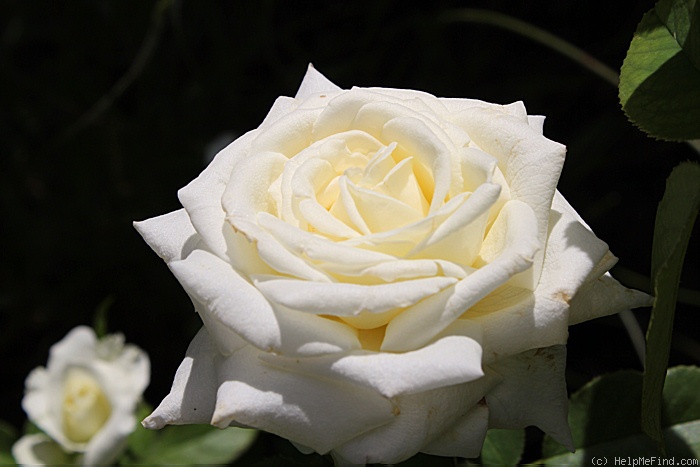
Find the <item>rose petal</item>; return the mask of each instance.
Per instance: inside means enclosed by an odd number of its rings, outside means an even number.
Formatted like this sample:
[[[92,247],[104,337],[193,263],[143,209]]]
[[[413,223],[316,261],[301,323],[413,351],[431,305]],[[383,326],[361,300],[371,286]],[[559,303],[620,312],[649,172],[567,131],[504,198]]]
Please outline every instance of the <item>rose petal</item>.
[[[647,307],[653,305],[653,298],[645,293],[635,290],[626,288],[608,274],[604,275],[586,283],[577,293],[570,302],[569,319],[569,325],[572,325],[625,310],[641,307]]]
[[[178,191],[178,197],[190,218],[192,224],[210,250],[222,259],[227,260],[227,235],[234,234],[225,224],[225,213],[221,204],[221,198],[227,186],[233,166],[248,154],[251,141],[256,137],[257,129],[240,137],[219,153],[205,170],[194,180]]]
[[[527,116],[529,126],[539,134],[543,134],[545,118],[544,116],[534,115],[529,115]]]
[[[439,225],[449,218],[470,196],[466,193],[461,193],[447,202],[436,212],[416,222],[385,232],[376,233],[353,239],[349,239],[341,243],[345,246],[353,246],[362,251],[371,251],[381,254],[393,255],[393,257],[407,257],[415,247]]]
[[[184,260],[171,263],[171,269],[187,292],[202,305],[198,310],[203,316],[205,323],[216,323],[229,329],[253,345],[261,349],[283,353],[308,352],[329,352],[353,349],[359,347],[356,335],[348,328],[338,323],[332,323],[327,320],[312,320],[278,314],[260,291],[240,276],[227,264],[208,252],[197,250]]]
[[[565,344],[568,336],[568,305],[561,301],[537,295],[526,289],[506,285],[492,293],[465,313],[462,319],[473,320],[483,325],[484,362],[490,362],[506,356],[514,355],[538,347]],[[517,329],[517,333],[512,332]]]
[[[475,458],[479,456],[487,433],[489,413],[488,407],[484,404],[478,403],[459,419],[450,427],[438,436],[430,443],[422,448],[421,452],[433,455],[449,457]]]
[[[344,175],[337,178],[338,192],[338,197],[328,213],[337,218],[364,235],[371,235],[371,230],[360,212],[350,191],[347,177]],[[358,234],[354,236],[345,238],[357,238]]]
[[[321,108],[306,108],[300,107],[287,114],[284,118],[278,119],[265,128],[259,130],[251,142],[250,151],[251,154],[255,154],[267,152],[280,153],[290,158],[309,146],[312,142],[311,133],[313,125],[321,111]]]
[[[438,276],[377,285],[363,285],[348,283],[323,283],[291,279],[278,276],[252,276],[255,285],[268,300],[288,308],[309,313],[336,316],[356,316],[362,312],[379,313],[398,308],[408,307],[425,298],[433,295],[457,282],[455,278]]]
[[[328,277],[321,271],[313,267],[307,262],[292,254],[267,233],[258,226],[257,216],[265,213],[269,210],[275,211],[270,205],[271,201],[267,188],[283,169],[285,159],[282,155],[274,153],[261,153],[254,159],[248,159],[238,164],[229,184],[225,191],[221,203],[226,212],[228,220],[232,226],[244,234],[249,240],[257,243],[257,252],[259,256],[268,266],[277,271],[295,276],[318,281],[329,281]],[[298,229],[283,222],[284,229]],[[251,266],[241,268],[246,272],[250,272]],[[233,239],[228,242],[233,244]]]
[[[304,99],[309,97],[314,94],[327,92],[331,93],[332,92],[340,91],[341,89],[329,80],[322,74],[315,69],[312,64],[308,64],[307,71],[295,96],[296,99]]]
[[[465,265],[472,265],[480,251],[491,207],[495,204],[498,199],[501,190],[500,185],[489,183],[483,183],[459,207],[455,212],[439,225],[408,254],[412,257],[421,258],[431,258],[449,260]]]
[[[259,258],[267,264],[269,271],[258,270],[262,272],[282,273],[308,280],[322,282],[331,282],[331,278],[323,271],[317,268],[300,256],[295,254],[279,241],[277,237],[272,235],[258,224],[239,218],[231,217],[230,222],[237,229],[245,235],[248,240],[256,245]],[[302,231],[271,216],[269,217],[280,221],[280,230],[294,234]],[[248,275],[256,273],[246,268],[241,270]],[[258,219],[263,219],[267,213],[261,212]]]
[[[268,113],[258,128],[262,129],[266,128],[279,119],[285,116],[299,107],[299,100],[285,96],[281,96],[276,99]]]
[[[490,361],[503,356],[512,355],[534,348],[566,343],[569,321],[569,301],[598,264],[607,257],[609,247],[566,211],[558,211],[556,205],[551,212],[549,238],[540,282],[533,293],[519,287],[517,281],[511,280],[510,285],[497,290],[470,309],[464,318],[476,320],[484,325],[484,338],[485,358]],[[511,329],[518,329],[519,333],[513,333]]]
[[[286,370],[305,373],[310,377],[324,377],[347,380],[373,389],[389,398],[405,394],[411,394],[475,380],[483,376],[481,366],[480,327],[473,324],[470,330],[473,337],[459,336],[449,336],[416,351],[397,354],[379,352],[357,351],[339,356],[333,355],[304,359],[283,358],[268,354],[261,356],[263,361]]]
[[[415,175],[413,165],[413,158],[409,157],[402,160],[386,173],[382,180],[373,187],[374,190],[400,200],[411,207],[422,216],[428,215],[428,204],[421,190]],[[388,148],[393,152],[394,143]]]
[[[188,293],[196,300],[202,304],[206,313],[212,314],[221,324],[232,330],[252,344],[262,349],[277,348],[281,345],[281,335],[275,315],[270,305],[257,289],[245,280],[227,264],[214,255],[203,250],[197,250],[184,260],[172,262],[170,266],[174,274]]]
[[[357,276],[358,280],[363,279],[367,280],[370,276],[375,277],[385,282],[393,282],[402,279],[408,279],[441,275],[460,279],[464,278],[467,274],[466,270],[449,261],[426,259],[413,259],[409,260],[398,260],[381,263],[367,268],[355,271],[342,270],[349,276]]]
[[[283,310],[274,306],[280,327],[283,331],[281,347],[275,351],[279,355],[307,357],[347,351],[362,348],[356,330],[341,322],[310,314],[305,312],[288,309]]]
[[[446,143],[447,138],[442,131],[438,133],[436,128],[430,128],[425,121],[410,117],[397,117],[390,120],[383,126],[381,134],[386,143],[395,141],[418,163],[414,171],[423,190],[423,193],[430,204],[429,213],[437,211],[444,203],[453,182],[452,174],[458,174],[458,170],[453,170],[453,163],[457,163],[456,159],[450,156],[456,151],[452,142]],[[431,176],[423,175],[420,166],[426,167],[430,172]],[[369,103],[363,110],[376,107]],[[364,114],[360,113],[357,118]]]
[[[568,302],[585,280],[601,261],[605,260],[607,268],[614,266],[615,259],[609,253],[608,245],[596,237],[586,226],[582,224],[565,209],[560,206],[557,197],[550,212],[549,233],[542,274],[536,292],[538,294],[548,294],[552,297]]]
[[[338,190],[333,179],[349,170],[357,170],[367,164],[368,153],[380,150],[382,146],[380,142],[363,132],[351,130],[315,142],[295,155],[292,159],[286,162],[282,175],[270,188],[277,200],[280,217],[288,223],[306,228],[304,223],[299,223],[296,205],[300,199],[316,199],[319,194],[326,197],[325,193],[319,193],[324,185],[332,194]],[[321,160],[325,165],[319,166]]]
[[[324,270],[327,268],[327,263],[334,264],[343,264],[349,267],[360,267],[365,268],[380,263],[397,259],[387,254],[352,247],[345,243],[335,242],[290,226],[277,218],[266,213],[260,213],[257,218],[257,223],[271,235],[276,241],[290,252],[299,257],[307,258]]]
[[[354,185],[353,183],[341,183],[341,194],[345,188],[352,201],[351,201],[367,227],[369,232],[379,232],[388,231],[422,219],[422,214],[402,201],[386,195]]]
[[[297,357],[304,356],[316,356],[362,348],[355,331],[342,323],[290,309],[274,311],[281,330],[283,330],[280,347],[274,349],[278,354]],[[224,324],[214,315],[208,312],[202,304],[193,299],[193,303],[208,331],[222,355],[229,356],[249,343]],[[328,336],[338,336],[332,339]]]
[[[372,430],[334,449],[334,454],[355,464],[359,465],[376,463],[393,464],[407,459],[435,440],[446,430],[468,413],[486,393],[491,383],[486,377],[469,383],[450,386],[414,394],[399,396],[393,399],[400,411],[394,422]]]
[[[166,425],[193,424],[208,424],[214,412],[216,400],[217,383],[216,364],[220,359],[219,353],[206,328],[202,327],[189,345],[184,359],[177,370],[170,392],[153,412],[142,423],[144,427],[151,429],[160,429]]]
[[[321,377],[316,378],[264,364],[259,358],[260,352],[251,347],[247,347],[227,358],[219,366],[219,385],[216,406],[212,421],[213,425],[223,428],[234,422],[280,435],[295,442],[312,448],[319,453],[325,453],[337,446],[373,428],[386,424],[395,418],[394,407],[392,403],[375,392],[361,386]]]
[[[337,212],[329,211],[320,204],[313,198],[301,199],[298,205],[302,218],[317,231],[325,235],[341,239],[360,237],[360,233],[354,227],[359,227],[361,233],[364,225],[359,226],[351,221],[347,222],[344,218],[346,216],[336,216]],[[335,208],[338,204],[337,202],[333,207],[335,211]],[[320,161],[319,164],[324,164]]]
[[[430,108],[422,99],[415,99],[420,95],[433,97],[424,93],[416,92],[410,95],[382,92],[387,90],[379,88],[370,89],[364,88],[353,88],[334,97],[328,102],[314,124],[313,139],[318,140],[347,131],[352,128],[364,130],[376,136],[373,132],[379,128],[383,123],[379,127],[375,125],[367,126],[358,124],[355,120],[360,109],[367,104],[383,103],[393,106],[393,116],[409,113],[418,118],[430,118],[425,115],[432,113]],[[392,113],[388,113],[384,123],[391,117]]]
[[[160,258],[167,262],[183,259],[197,247],[201,238],[197,233],[191,223],[189,217],[184,209],[175,211],[139,222],[134,222],[134,226],[144,239]]]
[[[566,346],[553,346],[529,351],[493,364],[487,372],[492,371],[504,379],[485,396],[490,411],[489,428],[519,429],[532,425],[537,426],[550,436],[573,452],[574,447],[568,423],[568,399],[565,378]]]
[[[280,175],[285,168],[285,164],[289,161],[284,155],[276,152],[260,152],[253,158],[247,158],[237,164],[220,199],[220,203],[229,218],[253,219],[259,211],[269,212],[277,215],[279,210],[268,190],[270,186]]]
[[[497,112],[515,118],[520,121],[529,124],[529,117],[523,102],[519,101],[504,105],[491,103],[473,99],[453,98],[439,98],[440,103],[442,104],[448,113],[450,119],[457,121],[461,119],[454,117],[460,114],[482,109],[489,111]]]
[[[488,294],[508,281],[513,276],[531,267],[533,258],[538,247],[534,240],[536,233],[536,222],[531,209],[525,204],[518,201],[511,201],[505,205],[494,225],[484,241],[482,253],[490,258],[484,265],[453,286],[428,298],[408,309],[389,323],[382,348],[385,351],[404,351],[418,348],[424,345],[453,322],[468,309]]]
[[[531,207],[537,219],[538,229],[538,237],[540,244],[545,245],[548,228],[549,212],[565,157],[566,148],[562,145],[546,138],[530,127],[527,118],[512,116],[491,108],[476,108],[456,114],[455,119],[467,131],[479,148],[497,158],[510,187],[512,198],[523,201]],[[543,249],[536,255],[531,276],[529,280],[529,288],[533,288],[539,279],[544,253]]]
[[[492,156],[476,148],[465,147],[460,149],[459,154],[460,169],[464,183],[461,191],[474,192],[481,184],[492,182],[494,173],[497,166],[497,160]]]
[[[68,465],[71,463],[68,455],[61,449],[60,445],[55,442],[50,438],[42,433],[37,433],[23,436],[12,445],[12,455],[15,461],[20,465],[26,466],[41,465]]]

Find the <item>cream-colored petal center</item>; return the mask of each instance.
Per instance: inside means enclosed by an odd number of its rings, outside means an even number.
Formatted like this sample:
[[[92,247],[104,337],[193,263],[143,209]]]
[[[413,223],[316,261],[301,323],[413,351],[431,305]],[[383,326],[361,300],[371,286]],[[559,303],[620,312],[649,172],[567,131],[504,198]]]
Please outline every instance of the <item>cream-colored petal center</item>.
[[[98,381],[90,372],[82,368],[71,368],[67,372],[63,385],[62,416],[63,431],[70,440],[79,443],[88,442],[102,427],[110,416],[112,409],[109,401]]]

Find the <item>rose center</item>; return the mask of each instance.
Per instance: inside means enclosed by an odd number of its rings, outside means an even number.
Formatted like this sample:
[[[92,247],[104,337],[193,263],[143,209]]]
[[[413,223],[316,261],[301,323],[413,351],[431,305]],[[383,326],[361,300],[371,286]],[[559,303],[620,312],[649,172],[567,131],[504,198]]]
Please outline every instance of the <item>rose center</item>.
[[[68,371],[64,381],[63,390],[62,419],[64,433],[71,441],[82,443],[89,441],[102,427],[111,414],[111,405],[97,380],[86,370],[79,368],[73,368]]]

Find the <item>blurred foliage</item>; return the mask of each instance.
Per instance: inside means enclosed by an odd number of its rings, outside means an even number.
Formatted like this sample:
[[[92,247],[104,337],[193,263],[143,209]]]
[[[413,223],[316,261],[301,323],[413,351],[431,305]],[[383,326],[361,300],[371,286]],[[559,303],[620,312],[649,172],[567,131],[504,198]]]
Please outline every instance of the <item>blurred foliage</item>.
[[[120,332],[151,355],[152,381],[145,398],[156,405],[167,392],[178,364],[200,324],[188,298],[163,263],[137,235],[130,223],[179,208],[176,192],[200,172],[214,148],[259,125],[277,95],[293,95],[309,62],[343,88],[355,85],[420,89],[439,96],[468,97],[502,103],[523,100],[530,113],[546,115],[545,135],[568,146],[568,156],[559,189],[621,260],[615,275],[629,286],[647,288],[654,217],[667,175],[678,162],[696,156],[684,145],[651,141],[629,123],[619,107],[615,89],[566,58],[514,34],[487,25],[446,23],[438,19],[446,11],[466,5],[459,1],[407,2],[388,0],[343,2],[313,1],[75,0],[70,2],[7,0],[0,1],[0,350],[3,410],[0,417],[19,428],[25,419],[20,406],[24,380],[31,369],[46,362],[49,347],[77,324],[91,324],[97,306],[111,296],[107,332]],[[568,40],[614,68],[619,67],[641,16],[654,5],[651,1],[585,3],[563,0],[524,2],[474,0],[468,6],[493,9],[530,22]],[[568,381],[576,389],[593,376],[619,368],[638,368],[639,364],[618,318],[612,317],[573,327],[570,334]],[[691,324],[690,305],[679,304],[671,363],[698,363],[700,330]],[[691,240],[680,286],[687,288],[700,284],[697,241]],[[247,460],[286,456],[276,437],[260,435]],[[682,290],[681,301],[698,300]],[[644,326],[649,314],[637,313]],[[528,431],[527,446],[536,445]]]
[[[525,445],[525,434],[524,430],[516,430],[490,429],[487,434],[480,457],[481,463],[485,465],[518,465],[523,453]]]
[[[639,405],[642,395],[642,374],[636,371],[624,370],[594,379],[571,397],[569,419],[576,452],[572,453],[550,438],[546,436],[543,451],[545,458],[537,462],[546,465],[597,465],[594,459],[651,458],[660,459],[660,451],[641,430]],[[661,459],[670,465],[681,465],[681,459],[697,459],[700,455],[700,401],[696,388],[700,381],[700,369],[696,367],[676,367],[669,370],[663,394],[662,409],[662,428],[667,441],[665,454]]]

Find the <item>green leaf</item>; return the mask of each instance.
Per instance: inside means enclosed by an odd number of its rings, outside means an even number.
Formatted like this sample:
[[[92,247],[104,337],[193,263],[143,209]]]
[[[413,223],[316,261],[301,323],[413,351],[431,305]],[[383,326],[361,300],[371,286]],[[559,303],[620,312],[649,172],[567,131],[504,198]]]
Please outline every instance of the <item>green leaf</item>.
[[[700,25],[698,22],[700,19],[700,9],[696,8],[696,0],[686,0],[682,1],[674,0],[661,0],[655,6],[655,10],[660,19],[681,47],[688,58],[696,69],[700,69]]]
[[[16,463],[14,460],[13,456],[8,452],[0,452],[0,465],[16,465]]]
[[[0,420],[0,465],[10,464],[11,465],[15,464],[13,457],[11,454],[11,450],[14,443],[17,439],[17,433],[15,428],[7,422]]]
[[[525,434],[524,430],[489,429],[482,448],[481,457],[482,463],[488,465],[518,465],[522,455],[525,445]]]
[[[0,452],[9,452],[12,446],[17,438],[17,433],[15,428],[7,422],[0,420]]]
[[[244,467],[333,467],[334,463],[330,455],[320,455],[314,452],[306,454],[303,453],[289,441],[278,436],[263,432],[258,437],[255,444],[249,453],[235,465],[239,464]]]
[[[146,439],[149,444],[143,444],[132,450],[133,457],[122,458],[121,464],[177,465],[181,466],[205,464],[226,464],[241,456],[250,446],[254,441],[257,434],[255,430],[230,427],[222,430],[208,425],[185,425],[181,426],[168,426],[157,432],[156,436],[140,438],[142,444]]]
[[[688,243],[700,205],[700,165],[692,163],[682,163],[675,168],[667,180],[666,190],[657,211],[652,252],[652,277],[655,296],[655,300],[647,333],[647,343],[642,401],[642,425],[644,432],[662,446],[663,442],[660,425],[661,399],[671,342],[675,308],[680,276]]]
[[[671,140],[688,140],[700,138],[700,4],[693,0],[661,0],[655,7],[644,15],[633,37],[620,73],[619,95],[623,110],[631,121],[648,134],[657,138]]]
[[[128,450],[124,455],[122,462],[129,463],[127,459],[134,458],[142,458],[148,456],[150,449],[157,439],[159,432],[155,430],[148,430],[141,425],[140,421],[147,417],[154,409],[148,403],[141,401],[138,406],[136,411],[137,425],[136,429],[130,434],[127,444]]]
[[[594,459],[608,458],[608,465],[615,465],[615,458],[660,457],[656,447],[641,430],[639,406],[642,390],[642,374],[636,371],[626,370],[594,379],[571,397],[569,419],[576,452],[571,454],[549,437],[545,437],[543,448],[544,459],[537,462],[547,465],[598,465]],[[697,389],[700,384],[700,367],[676,367],[668,371],[667,384],[663,392],[663,408],[662,427],[668,440],[666,457],[676,459],[676,465],[680,465],[680,459],[692,459],[700,456],[700,393]]]

